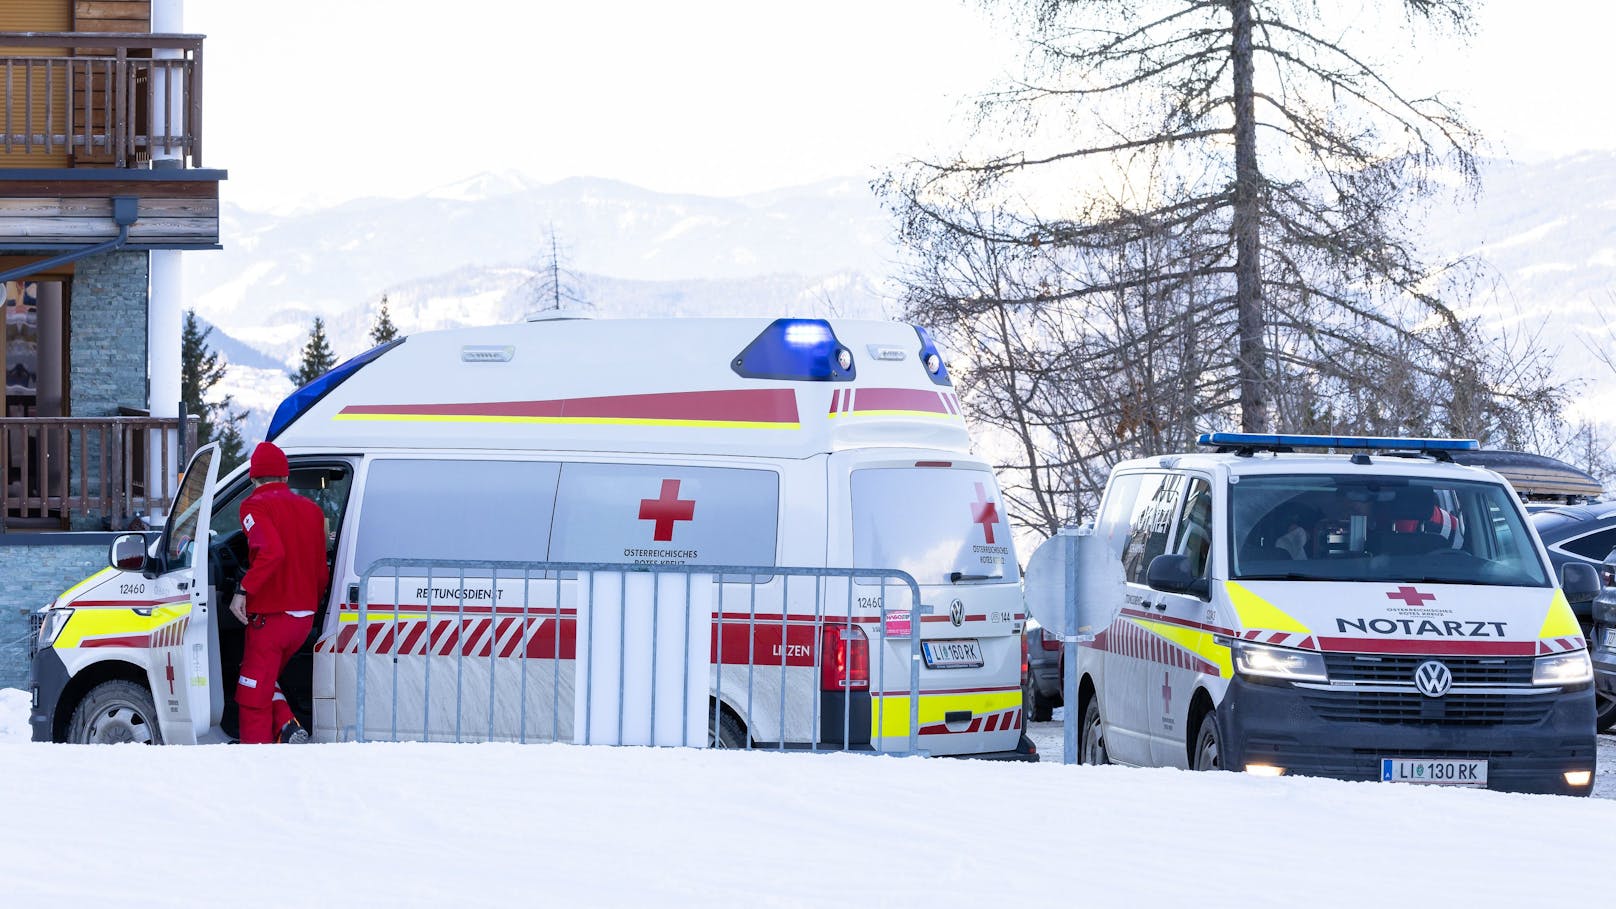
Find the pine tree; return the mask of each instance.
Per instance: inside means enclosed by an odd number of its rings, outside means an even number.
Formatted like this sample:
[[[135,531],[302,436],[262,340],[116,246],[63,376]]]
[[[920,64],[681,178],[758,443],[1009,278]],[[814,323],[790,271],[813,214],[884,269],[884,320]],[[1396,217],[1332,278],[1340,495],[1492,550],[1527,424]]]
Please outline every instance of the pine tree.
[[[336,358],[329,345],[326,335],[323,319],[317,316],[314,320],[308,339],[303,349],[301,365],[297,372],[288,375],[295,386],[300,388],[323,375],[336,365]]]
[[[209,393],[225,377],[228,364],[206,345],[213,327],[203,328],[193,309],[186,312],[182,328],[181,399],[185,413],[198,415],[197,442],[198,446],[217,441],[221,444],[222,470],[228,470],[243,461],[245,446],[239,425],[247,414],[232,409],[233,399],[229,394],[212,403],[206,400]]]
[[[399,336],[399,331],[390,318],[387,296],[384,294],[381,300],[378,314],[370,332],[370,337],[373,343],[378,346],[392,341]]]

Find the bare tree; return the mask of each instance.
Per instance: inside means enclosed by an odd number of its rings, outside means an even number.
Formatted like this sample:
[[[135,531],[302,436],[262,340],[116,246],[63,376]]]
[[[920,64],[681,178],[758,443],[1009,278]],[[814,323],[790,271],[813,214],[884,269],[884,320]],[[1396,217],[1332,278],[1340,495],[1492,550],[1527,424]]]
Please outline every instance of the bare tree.
[[[1373,20],[1376,6],[1396,8],[1412,26],[1462,37],[1471,29],[1470,0],[1385,0],[1346,12],[1305,0],[998,0],[1029,37],[1028,76],[983,98],[972,148],[947,162],[916,162],[879,183],[918,262],[909,279],[908,315],[952,339],[993,309],[1016,313],[1012,321],[1039,326],[1022,351],[1007,347],[992,356],[1024,380],[1040,375],[1040,398],[1024,407],[1049,423],[1087,421],[1073,451],[1045,450],[1043,463],[1073,464],[1180,448],[1202,427],[1351,430],[1372,425],[1405,432],[1434,425],[1508,441],[1556,410],[1560,399],[1537,348],[1507,352],[1457,305],[1475,286],[1470,262],[1427,262],[1408,226],[1448,174],[1475,187],[1474,135],[1447,102],[1400,92],[1356,49],[1348,15]],[[977,416],[1030,443],[1032,436],[998,405],[984,402]],[[1049,526],[1045,508],[1024,514],[1027,526]],[[1010,394],[989,383],[973,397]],[[1006,136],[1025,144],[1005,152]]]
[[[586,297],[580,276],[568,268],[567,259],[570,252],[561,242],[553,225],[547,229],[533,277],[525,285],[526,291],[538,310],[557,310],[594,306]]]

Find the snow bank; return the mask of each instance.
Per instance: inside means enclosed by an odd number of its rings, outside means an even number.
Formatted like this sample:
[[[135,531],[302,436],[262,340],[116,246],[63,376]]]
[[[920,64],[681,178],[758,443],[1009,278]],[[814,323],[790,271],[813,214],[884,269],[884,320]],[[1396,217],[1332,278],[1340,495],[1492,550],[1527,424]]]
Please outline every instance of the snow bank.
[[[8,907],[90,904],[115,892],[119,906],[342,904],[354,906],[531,904],[609,906],[909,905],[942,906],[1065,905],[1078,893],[1085,905],[1357,906],[1362,905],[1536,905],[1555,889],[1556,871],[1585,867],[1585,857],[1616,830],[1616,802],[1160,770],[611,747],[408,744],[87,748],[17,743],[15,715],[27,702],[0,691],[0,771],[9,782],[0,830],[0,875]]]

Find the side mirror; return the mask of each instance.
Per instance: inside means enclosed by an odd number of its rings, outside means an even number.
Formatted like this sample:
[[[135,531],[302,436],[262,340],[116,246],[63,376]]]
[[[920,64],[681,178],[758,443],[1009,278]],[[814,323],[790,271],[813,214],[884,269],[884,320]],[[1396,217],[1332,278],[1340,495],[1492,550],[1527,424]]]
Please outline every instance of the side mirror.
[[[109,547],[109,564],[112,568],[122,571],[144,571],[147,565],[147,540],[143,535],[136,533],[126,533],[117,537]]]
[[[1179,554],[1165,554],[1154,557],[1148,566],[1146,580],[1149,587],[1164,592],[1193,595],[1204,599],[1210,594],[1210,582],[1205,578],[1194,575],[1189,557]]]
[[[1592,565],[1578,560],[1561,565],[1561,586],[1568,603],[1575,604],[1592,602],[1600,593],[1602,586],[1597,569]]]

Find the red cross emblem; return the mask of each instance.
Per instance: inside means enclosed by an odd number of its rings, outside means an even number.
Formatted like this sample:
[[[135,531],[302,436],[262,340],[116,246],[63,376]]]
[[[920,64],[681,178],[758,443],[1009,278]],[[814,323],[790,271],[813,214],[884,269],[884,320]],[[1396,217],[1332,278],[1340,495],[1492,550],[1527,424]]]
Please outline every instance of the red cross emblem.
[[[976,501],[972,503],[973,521],[982,525],[986,543],[991,545],[995,543],[993,527],[999,520],[995,503],[988,501],[985,494],[984,483],[975,483]]]
[[[695,501],[678,499],[680,479],[662,479],[659,499],[641,499],[638,516],[640,520],[654,521],[653,541],[668,542],[672,540],[675,522],[693,520]]]
[[[1170,675],[1164,672],[1164,682],[1162,690],[1162,695],[1164,699],[1164,713],[1170,713],[1171,707],[1171,697],[1172,691],[1170,685]]]
[[[1399,586],[1396,591],[1386,593],[1387,599],[1400,599],[1408,605],[1415,607],[1421,606],[1425,601],[1434,600],[1436,595],[1419,592],[1414,586]]]
[[[174,683],[176,677],[172,662],[172,654],[168,654],[166,673],[171,695],[175,694]]]

